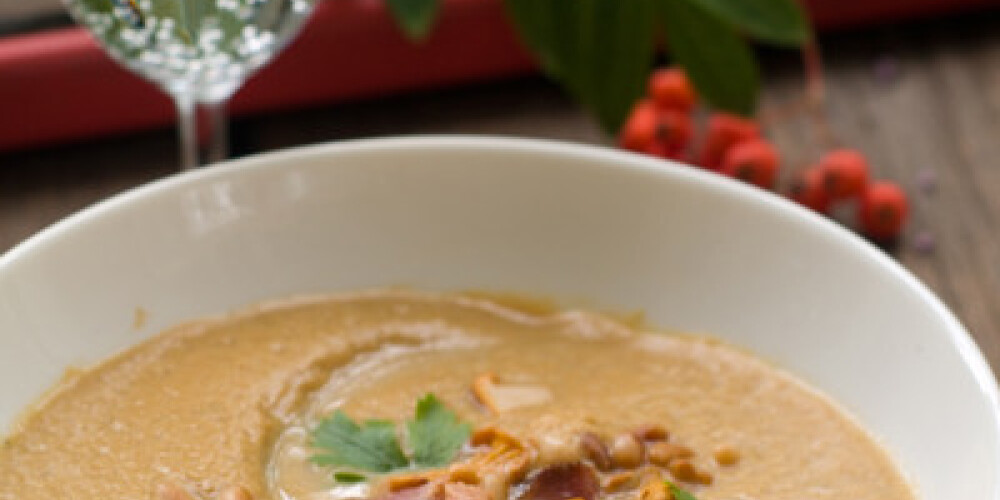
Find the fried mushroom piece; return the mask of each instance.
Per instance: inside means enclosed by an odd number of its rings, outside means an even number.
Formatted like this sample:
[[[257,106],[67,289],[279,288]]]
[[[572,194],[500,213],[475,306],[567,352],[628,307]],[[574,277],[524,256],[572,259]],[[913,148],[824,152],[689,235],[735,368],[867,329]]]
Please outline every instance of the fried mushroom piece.
[[[552,399],[552,394],[546,387],[535,385],[528,385],[506,384],[501,383],[496,375],[491,373],[484,373],[475,378],[472,385],[472,391],[476,398],[490,413],[495,414],[512,410],[518,408],[546,403]]]

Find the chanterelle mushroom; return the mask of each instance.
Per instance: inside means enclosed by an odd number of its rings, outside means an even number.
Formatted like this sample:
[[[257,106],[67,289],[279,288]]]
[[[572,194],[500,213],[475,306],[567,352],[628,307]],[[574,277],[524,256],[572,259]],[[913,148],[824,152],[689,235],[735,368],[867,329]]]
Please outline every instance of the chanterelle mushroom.
[[[512,410],[517,408],[542,404],[552,400],[552,394],[546,387],[534,385],[501,384],[493,373],[484,373],[475,379],[472,386],[473,392],[480,403],[493,413],[498,413]]]

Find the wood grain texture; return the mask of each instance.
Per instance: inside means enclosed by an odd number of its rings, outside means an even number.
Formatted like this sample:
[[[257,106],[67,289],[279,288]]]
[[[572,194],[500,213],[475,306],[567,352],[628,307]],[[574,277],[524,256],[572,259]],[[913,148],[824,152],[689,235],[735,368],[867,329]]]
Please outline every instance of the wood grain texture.
[[[912,218],[902,243],[888,250],[944,299],[973,333],[994,367],[1000,367],[1000,162],[996,148],[1000,140],[1000,14],[982,14],[927,23],[837,34],[823,38],[827,65],[829,123],[842,143],[861,149],[870,156],[877,176],[900,182],[912,196]],[[234,127],[235,150],[246,153],[330,140],[415,133],[473,133],[541,137],[592,143],[607,143],[595,124],[551,85],[539,79],[525,79],[240,120]],[[165,131],[0,157],[0,250],[5,250],[56,220],[95,201],[173,171],[176,160],[172,131]],[[786,159],[785,174],[814,162],[826,147],[806,116],[796,116],[770,125],[768,132],[779,145]],[[802,78],[798,60],[786,53],[766,53],[765,109],[773,109],[801,95]],[[916,240],[933,240],[933,251],[917,250]],[[844,221],[851,220],[850,210],[837,214]],[[921,189],[933,177],[934,189]]]

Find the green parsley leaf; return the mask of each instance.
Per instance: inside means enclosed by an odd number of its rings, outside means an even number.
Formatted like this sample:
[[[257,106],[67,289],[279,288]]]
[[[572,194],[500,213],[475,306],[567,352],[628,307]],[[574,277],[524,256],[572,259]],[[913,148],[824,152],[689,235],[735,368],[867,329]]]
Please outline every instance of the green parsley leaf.
[[[313,446],[321,449],[325,452],[312,457],[312,461],[320,465],[346,466],[374,472],[385,473],[408,467],[409,462],[403,453],[397,438],[395,425],[391,422],[379,420],[367,420],[360,426],[339,409],[333,416],[322,421],[313,433]]]
[[[413,453],[412,460],[415,466],[423,468],[432,468],[445,466],[453,460],[461,447],[467,440],[471,432],[471,426],[467,423],[460,422],[457,416],[444,405],[432,394],[428,394],[417,403],[414,419],[407,422],[407,429]]]
[[[413,468],[436,468],[450,464],[471,433],[471,425],[463,422],[431,393],[417,402],[414,418],[406,423],[412,454],[409,458],[404,454],[397,437],[397,426],[392,422],[381,420],[369,420],[360,425],[339,410],[329,417],[321,421],[312,434],[312,446],[321,450],[310,459],[318,465],[352,468],[377,473],[388,473]],[[364,475],[349,471],[336,471],[334,477],[338,482],[349,483],[367,481]]]
[[[338,483],[347,484],[354,484],[364,482],[368,479],[363,475],[351,472],[334,472],[334,478]]]
[[[666,483],[671,494],[674,500],[697,500],[695,496],[688,492],[682,489],[673,483],[668,480]]]

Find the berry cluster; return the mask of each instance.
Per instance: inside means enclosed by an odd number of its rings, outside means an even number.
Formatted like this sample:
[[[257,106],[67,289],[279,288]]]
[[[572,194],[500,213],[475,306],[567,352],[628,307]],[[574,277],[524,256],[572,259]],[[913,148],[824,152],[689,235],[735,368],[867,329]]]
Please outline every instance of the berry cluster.
[[[772,191],[777,182],[781,158],[777,148],[763,137],[759,124],[754,120],[719,112],[713,113],[709,116],[701,143],[697,149],[691,144],[694,137],[693,112],[698,98],[685,73],[680,68],[664,68],[655,71],[649,81],[648,96],[637,103],[620,132],[620,144],[623,148],[663,158],[688,162]],[[856,201],[859,228],[866,236],[879,241],[889,241],[898,237],[907,218],[908,204],[906,194],[895,183],[869,180],[869,165],[864,155],[852,149],[839,149],[828,152],[816,165],[795,173],[787,197],[820,213],[828,213],[835,203]]]

